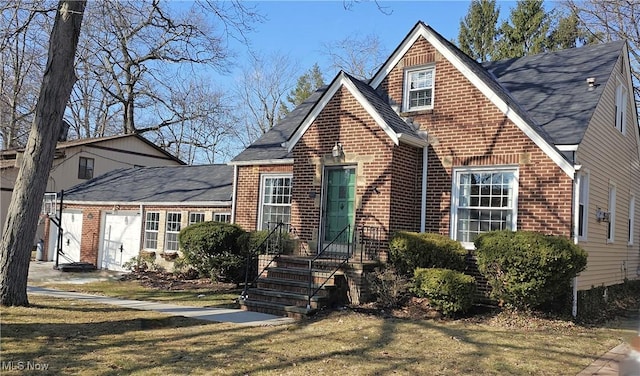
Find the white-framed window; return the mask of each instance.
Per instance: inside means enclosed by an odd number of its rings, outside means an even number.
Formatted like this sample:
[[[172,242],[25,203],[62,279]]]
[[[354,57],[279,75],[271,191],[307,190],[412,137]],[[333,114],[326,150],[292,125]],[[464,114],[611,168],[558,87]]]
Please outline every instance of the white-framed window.
[[[435,73],[435,67],[422,67],[415,69],[409,69],[405,71],[404,97],[403,106],[403,112],[411,111],[431,109],[433,108]]]
[[[495,167],[469,168],[454,169],[454,181],[452,186],[451,233],[452,238],[459,241],[468,249],[473,248],[473,242],[478,235],[484,232],[496,230],[516,230],[517,214],[518,172],[517,167],[503,166]]]
[[[587,173],[582,173],[578,175],[578,191],[579,189],[578,198],[578,211],[577,215],[578,217],[577,221],[578,221],[577,235],[580,240],[587,240],[588,221],[588,217],[589,183],[589,177]]]
[[[225,213],[213,213],[213,221],[220,222],[230,223],[231,221],[231,213],[227,212],[223,212]]]
[[[292,175],[278,175],[266,174],[262,175],[260,196],[259,219],[258,228],[261,230],[269,228],[269,223],[278,223],[280,222],[290,224],[291,199],[292,181]]]
[[[628,245],[631,246],[634,244],[634,239],[635,217],[635,196],[631,195],[629,203],[628,226]]]
[[[165,251],[178,251],[179,247],[179,243],[178,239],[181,228],[181,212],[168,212],[166,217],[165,240]]]
[[[188,224],[191,225],[195,223],[204,222],[205,220],[205,213],[201,212],[190,212],[189,215],[189,220]]]
[[[609,188],[609,218],[607,232],[607,243],[613,243],[615,239],[615,228],[616,206],[616,187],[612,185]]]
[[[160,214],[159,212],[147,212],[145,218],[144,249],[157,249]]]
[[[622,80],[618,80],[618,85],[616,89],[615,117],[615,126],[621,133],[626,134],[626,119],[627,95],[626,89],[621,81]]]

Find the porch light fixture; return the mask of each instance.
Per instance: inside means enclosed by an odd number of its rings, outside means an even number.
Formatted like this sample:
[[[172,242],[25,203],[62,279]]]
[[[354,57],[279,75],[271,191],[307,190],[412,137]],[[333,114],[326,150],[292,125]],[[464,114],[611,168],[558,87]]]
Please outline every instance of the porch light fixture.
[[[342,144],[338,142],[337,141],[332,149],[332,156],[335,158],[341,157],[344,153]]]
[[[601,208],[597,208],[596,213],[596,218],[597,222],[609,222],[610,218],[610,213],[602,210]]]

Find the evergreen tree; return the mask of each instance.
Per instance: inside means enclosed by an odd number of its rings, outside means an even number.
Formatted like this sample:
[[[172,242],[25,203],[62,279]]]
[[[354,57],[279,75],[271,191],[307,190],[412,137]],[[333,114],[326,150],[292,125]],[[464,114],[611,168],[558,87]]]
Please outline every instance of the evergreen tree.
[[[298,79],[296,87],[291,91],[287,97],[287,101],[291,104],[291,109],[292,109],[299,105],[318,89],[324,85],[324,79],[321,71],[317,63],[313,65],[314,66],[301,76]],[[281,113],[288,113],[290,110],[288,106],[284,105],[281,109]]]
[[[498,35],[497,26],[499,15],[499,9],[496,5],[496,0],[473,0],[470,5],[468,12],[464,19],[460,23],[460,28],[458,38],[458,43],[461,50],[474,59],[480,62],[489,61],[496,55],[496,43]]]
[[[543,0],[523,0],[517,2],[516,7],[511,11],[510,15],[509,22],[504,21],[499,30],[501,37],[498,43],[498,51],[497,58],[501,59],[508,58],[515,58],[544,52],[548,50],[549,44],[548,36],[550,32],[552,20],[550,16],[545,10],[543,6]]]

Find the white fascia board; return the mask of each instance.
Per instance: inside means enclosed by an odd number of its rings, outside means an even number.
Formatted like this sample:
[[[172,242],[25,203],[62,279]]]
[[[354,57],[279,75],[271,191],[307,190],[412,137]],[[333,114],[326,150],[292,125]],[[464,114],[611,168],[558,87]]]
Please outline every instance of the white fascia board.
[[[384,79],[397,64],[404,55],[420,36],[424,38],[456,68],[477,88],[522,131],[548,156],[570,177],[573,178],[575,172],[573,167],[559,152],[553,145],[551,145],[541,136],[525,121],[504,101],[472,71],[448,48],[443,44],[421,24],[418,24],[404,41],[400,48],[397,49],[394,56],[388,60],[384,67],[372,81],[371,86],[375,89]]]
[[[312,111],[303,122],[291,138],[286,144],[288,152],[291,152],[297,143],[333,97],[341,86],[345,86],[358,102],[365,110],[393,141],[397,146],[399,142],[398,136],[386,123],[379,114],[370,104],[362,94],[355,86],[352,81],[348,79],[344,73],[340,72],[338,76],[323,95]]]
[[[416,147],[421,148],[423,148],[429,145],[429,144],[428,140],[411,135],[406,134],[402,133],[399,133],[398,136],[399,141],[406,144]]]
[[[577,151],[579,144],[575,144],[571,145],[556,145],[556,148],[560,151]]]
[[[262,165],[282,165],[293,164],[294,162],[293,158],[285,158],[281,159],[258,160],[236,161],[231,161],[227,163],[227,165],[236,166]]]
[[[109,201],[84,201],[64,200],[63,204],[93,206],[138,206],[142,205],[147,206],[182,207],[230,207],[233,201],[204,201],[182,202],[143,202],[135,201],[131,202]]]

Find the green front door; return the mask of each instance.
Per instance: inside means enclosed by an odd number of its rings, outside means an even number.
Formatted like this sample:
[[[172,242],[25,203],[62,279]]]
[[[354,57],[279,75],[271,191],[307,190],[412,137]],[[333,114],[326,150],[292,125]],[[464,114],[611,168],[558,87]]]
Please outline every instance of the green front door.
[[[355,211],[355,167],[335,167],[325,169],[325,195],[323,224],[324,234],[323,238],[325,242],[330,242],[335,240],[336,243],[349,243],[353,232],[353,228]],[[348,231],[341,233],[347,225],[351,226]]]

